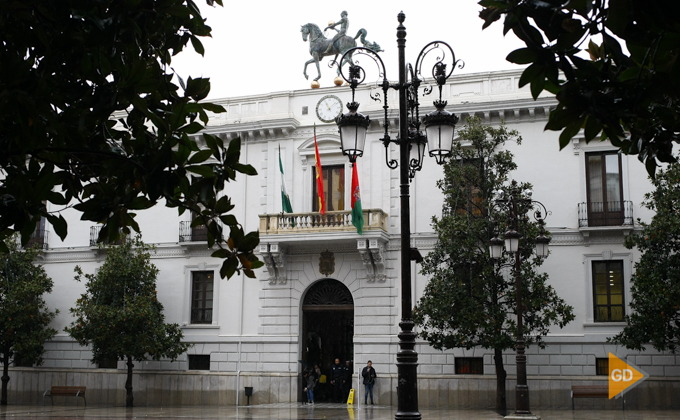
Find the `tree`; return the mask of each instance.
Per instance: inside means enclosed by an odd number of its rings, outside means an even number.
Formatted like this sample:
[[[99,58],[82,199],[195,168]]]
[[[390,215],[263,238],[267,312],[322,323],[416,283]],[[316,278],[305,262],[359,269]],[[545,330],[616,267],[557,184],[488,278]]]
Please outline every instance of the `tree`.
[[[133,406],[132,379],[134,360],[139,362],[149,359],[158,360],[166,357],[173,361],[191,346],[182,342],[183,334],[178,324],[168,324],[164,323],[163,305],[157,300],[156,283],[159,270],[150,262],[151,248],[138,238],[131,240],[125,240],[119,245],[108,246],[105,262],[95,274],[83,274],[81,267],[76,267],[76,280],[81,282],[83,275],[86,279],[86,291],[76,302],[76,307],[69,309],[76,319],[64,330],[82,346],[92,345],[92,363],[99,363],[112,360],[123,360],[127,364],[126,397],[126,406]]]
[[[656,212],[649,225],[637,220],[644,227],[641,233],[626,237],[625,246],[630,249],[636,246],[642,254],[639,261],[635,265],[635,272],[631,278],[631,289],[632,299],[630,303],[633,313],[626,316],[627,326],[611,340],[631,349],[644,350],[646,345],[651,343],[655,349],[675,352],[680,344],[680,219],[680,164],[675,162],[659,173],[652,181],[655,187],[653,192],[646,194],[645,206]]]
[[[10,360],[20,360],[24,363],[41,365],[45,341],[51,339],[58,331],[48,326],[58,311],[50,312],[41,295],[52,292],[53,283],[41,265],[35,264],[39,251],[34,248],[20,249],[14,237],[6,242],[10,252],[0,255],[0,352],[3,364],[1,405],[7,405],[7,388],[9,380],[8,369]]]
[[[511,31],[527,46],[509,53],[506,60],[519,64],[528,64],[519,81],[520,87],[530,83],[534,99],[544,90],[556,95],[558,106],[551,113],[546,129],[560,131],[560,147],[564,148],[582,128],[587,142],[600,135],[601,140],[608,139],[625,153],[636,155],[643,162],[652,177],[659,162],[674,162],[673,145],[680,143],[680,34],[677,18],[680,11],[680,3],[636,0],[482,0],[478,3],[484,7],[480,14],[485,28],[504,15],[504,34]]]
[[[497,379],[496,410],[506,411],[505,372],[502,356],[502,351],[514,348],[516,333],[516,290],[514,278],[514,258],[506,252],[498,263],[491,258],[488,251],[489,240],[503,229],[502,223],[507,219],[506,211],[493,206],[493,200],[502,194],[509,194],[508,179],[510,172],[516,168],[511,152],[498,150],[508,141],[520,143],[521,138],[517,132],[502,125],[498,128],[483,126],[478,118],[470,118],[459,134],[465,145],[457,144],[444,168],[444,178],[437,183],[445,197],[441,218],[433,217],[433,227],[438,236],[437,246],[424,260],[421,272],[429,281],[414,311],[415,322],[420,326],[419,335],[426,340],[436,349],[467,348],[480,347],[493,350]],[[547,283],[548,274],[536,272],[543,260],[534,254],[533,238],[539,234],[539,225],[521,216],[519,230],[525,239],[520,241],[521,271],[523,282],[523,320],[527,344],[535,343],[543,347],[542,337],[547,334],[551,325],[563,326],[573,319],[573,308],[565,303]],[[524,183],[519,185],[520,193],[525,194],[531,190],[531,185]],[[521,208],[519,213],[524,214],[529,208]]]
[[[5,240],[14,232],[20,232],[24,246],[43,216],[61,239],[67,236],[67,223],[60,211],[71,207],[81,213],[81,219],[103,224],[98,240],[114,243],[120,233],[140,232],[134,212],[161,204],[196,214],[192,224],[207,226],[208,246],[219,246],[213,255],[224,259],[221,275],[229,277],[241,269],[252,278],[254,269],[262,265],[253,252],[259,241],[258,232],[245,233],[235,217],[229,213],[234,207],[229,197],[223,194],[225,183],[235,180],[237,173],[256,175],[254,167],[240,163],[240,140],[232,140],[227,147],[219,137],[203,134],[199,141],[196,134],[204,128],[211,113],[225,112],[223,107],[203,101],[209,93],[210,85],[208,78],[184,80],[171,69],[171,59],[190,42],[196,53],[205,53],[199,37],[210,36],[211,31],[193,0],[69,0],[49,2],[38,0],[7,0],[0,3],[0,32],[4,35],[0,47],[0,142],[3,152],[0,157],[0,251],[7,251]],[[208,4],[222,4],[222,0],[206,0]],[[223,225],[230,229],[223,235]]]

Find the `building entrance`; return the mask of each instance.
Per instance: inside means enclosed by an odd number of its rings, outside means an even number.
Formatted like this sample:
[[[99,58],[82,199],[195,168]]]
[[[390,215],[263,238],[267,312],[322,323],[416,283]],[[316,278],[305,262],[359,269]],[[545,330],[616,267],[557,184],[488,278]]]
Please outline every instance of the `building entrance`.
[[[317,282],[310,287],[305,296],[302,304],[303,320],[301,342],[302,347],[301,360],[311,368],[317,363],[321,369],[322,373],[327,376],[327,383],[318,385],[315,395],[315,400],[321,401],[330,399],[332,395],[330,380],[331,367],[336,357],[341,360],[341,365],[345,366],[345,361],[353,359],[354,311],[353,299],[351,293],[343,283],[333,279],[325,279]],[[300,384],[300,397],[304,387],[301,379]]]

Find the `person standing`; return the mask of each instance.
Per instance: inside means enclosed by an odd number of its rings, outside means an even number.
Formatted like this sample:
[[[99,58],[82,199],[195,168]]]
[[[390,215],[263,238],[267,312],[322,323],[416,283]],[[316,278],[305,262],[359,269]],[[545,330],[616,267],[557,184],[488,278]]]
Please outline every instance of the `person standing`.
[[[348,359],[344,367],[344,384],[343,391],[344,399],[348,401],[349,394],[352,387],[352,373],[353,375],[351,363]]]
[[[334,402],[342,402],[342,393],[344,382],[344,367],[340,363],[340,361],[337,357],[334,364],[331,369],[331,384],[333,387],[333,396]]]
[[[314,404],[314,393],[313,391],[316,385],[316,378],[314,373],[311,369],[308,373],[307,378],[307,385],[305,389],[306,389],[307,393],[307,402],[311,404]]]
[[[317,384],[319,383],[322,374],[318,364],[314,364],[314,372],[316,379]]]
[[[375,404],[374,403],[373,394],[373,387],[375,383],[375,378],[377,377],[375,369],[372,366],[372,362],[369,360],[366,367],[363,368],[362,373],[363,383],[365,387],[365,393],[364,395],[365,399],[364,403],[367,404],[367,400],[370,393],[371,405]]]

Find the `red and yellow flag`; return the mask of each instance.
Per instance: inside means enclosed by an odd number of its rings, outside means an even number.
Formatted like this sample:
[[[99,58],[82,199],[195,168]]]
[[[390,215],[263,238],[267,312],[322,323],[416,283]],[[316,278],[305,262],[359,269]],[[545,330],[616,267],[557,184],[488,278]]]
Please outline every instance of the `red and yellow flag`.
[[[322,215],[324,215],[326,210],[324,189],[323,182],[323,176],[317,144],[315,126],[314,127],[315,156],[316,170],[317,193],[319,201],[319,210]]]

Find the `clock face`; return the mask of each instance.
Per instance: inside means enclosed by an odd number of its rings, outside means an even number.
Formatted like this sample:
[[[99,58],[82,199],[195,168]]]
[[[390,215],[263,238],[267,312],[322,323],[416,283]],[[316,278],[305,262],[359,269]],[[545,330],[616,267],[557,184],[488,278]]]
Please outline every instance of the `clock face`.
[[[336,117],[342,113],[342,103],[340,99],[336,96],[332,95],[328,95],[321,98],[317,104],[316,108],[316,112],[319,119],[324,122],[329,123],[334,121]]]

